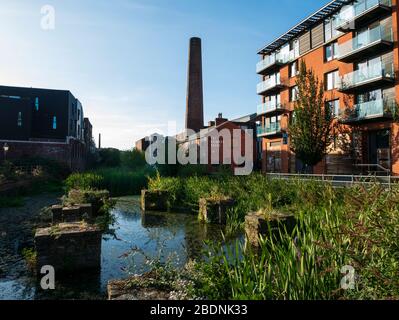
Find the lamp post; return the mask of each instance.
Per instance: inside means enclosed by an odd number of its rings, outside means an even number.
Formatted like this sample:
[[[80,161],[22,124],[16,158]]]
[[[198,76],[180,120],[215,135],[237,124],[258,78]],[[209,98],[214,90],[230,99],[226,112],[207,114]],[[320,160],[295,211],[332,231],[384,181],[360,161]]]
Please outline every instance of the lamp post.
[[[4,161],[6,161],[7,157],[7,152],[9,151],[9,147],[7,143],[6,142],[3,146],[4,154]]]

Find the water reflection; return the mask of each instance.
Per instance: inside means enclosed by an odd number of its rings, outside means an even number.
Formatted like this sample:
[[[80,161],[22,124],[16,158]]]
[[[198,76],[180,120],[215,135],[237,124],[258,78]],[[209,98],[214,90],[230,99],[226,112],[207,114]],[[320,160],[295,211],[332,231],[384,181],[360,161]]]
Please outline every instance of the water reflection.
[[[188,260],[197,258],[201,255],[204,240],[222,240],[222,230],[221,226],[207,225],[198,222],[197,217],[191,214],[157,213],[143,213],[140,208],[139,197],[126,197],[118,199],[117,204],[113,212],[117,221],[114,226],[114,232],[103,236],[101,262],[101,270],[97,272],[80,272],[68,277],[60,278],[56,276],[56,290],[44,292],[38,285],[37,280],[29,276],[26,266],[22,267],[12,279],[2,279],[0,274],[0,299],[104,299],[106,295],[106,287],[109,280],[125,278],[133,274],[140,274],[151,269],[150,263],[155,259],[161,262],[169,262],[177,267],[183,266]]]

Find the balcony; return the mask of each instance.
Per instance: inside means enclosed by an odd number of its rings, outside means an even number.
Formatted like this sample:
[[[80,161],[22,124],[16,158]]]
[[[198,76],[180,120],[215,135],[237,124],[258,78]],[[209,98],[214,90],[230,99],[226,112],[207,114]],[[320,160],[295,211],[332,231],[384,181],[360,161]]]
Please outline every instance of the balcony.
[[[284,84],[281,81],[279,77],[274,76],[262,82],[257,85],[257,94],[259,95],[263,95],[267,93],[278,91],[283,88],[284,88]]]
[[[257,131],[257,136],[260,137],[267,136],[271,136],[276,135],[282,133],[280,123],[276,122],[274,123],[272,123],[267,126],[258,126]]]
[[[366,25],[373,19],[380,16],[384,14],[392,11],[392,0],[359,0],[345,10],[340,13],[338,17],[338,21],[336,29],[341,32],[345,32],[349,30],[353,30]]]
[[[258,116],[267,114],[280,112],[284,112],[286,109],[282,103],[278,103],[275,101],[268,101],[268,102],[258,105],[257,112]]]
[[[343,123],[349,124],[364,121],[369,121],[375,119],[391,119],[395,115],[396,109],[394,102],[391,101],[389,102],[383,99],[377,99],[379,100],[371,101],[355,105],[353,108],[348,108],[341,110],[339,116],[339,120]]]
[[[385,85],[393,85],[395,77],[393,64],[385,64],[381,63],[376,63],[347,74],[341,78],[341,82],[339,87],[339,91],[346,93],[355,93],[360,90],[373,89],[378,88]]]
[[[388,28],[380,26],[371,29],[364,33],[340,45],[339,46],[339,51],[338,60],[345,62],[352,62],[357,59],[362,58],[366,55],[371,54],[377,54],[387,50],[393,48],[393,37],[392,28]]]
[[[289,62],[289,55],[285,55],[278,53],[276,53],[269,56],[267,56],[261,61],[257,64],[256,69],[256,70],[258,74],[263,74],[267,72],[274,71]]]

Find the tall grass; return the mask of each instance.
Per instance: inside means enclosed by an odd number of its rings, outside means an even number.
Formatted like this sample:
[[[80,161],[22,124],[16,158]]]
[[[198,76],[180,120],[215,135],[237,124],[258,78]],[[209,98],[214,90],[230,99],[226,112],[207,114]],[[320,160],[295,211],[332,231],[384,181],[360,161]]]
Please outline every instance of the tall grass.
[[[73,174],[66,179],[65,184],[68,190],[75,188],[80,189],[105,189],[110,191],[111,195],[115,197],[119,196],[134,195],[140,194],[141,190],[147,187],[148,181],[148,177],[154,175],[153,170],[146,168],[135,170],[124,168],[101,168],[92,172],[84,173],[77,173]]]
[[[172,198],[192,205],[201,197],[218,193],[234,198],[237,202],[237,206],[230,214],[229,220],[230,228],[241,226],[246,213],[265,208],[294,213],[298,224],[291,233],[280,227],[278,237],[267,236],[261,241],[260,249],[256,251],[239,242],[233,248],[227,249],[216,243],[210,250],[210,255],[206,261],[200,263],[201,287],[196,289],[204,296],[219,299],[279,299],[283,300],[344,299],[399,299],[399,246],[397,240],[399,236],[399,187],[394,187],[390,191],[377,184],[370,186],[337,189],[328,184],[313,182],[271,180],[261,175],[255,174],[248,177],[226,177],[222,179],[195,177],[186,179],[158,177],[150,180],[149,188],[169,190]],[[353,267],[356,273],[354,289],[345,289],[341,283],[346,275],[341,273],[344,266]],[[206,287],[221,293],[218,297]]]

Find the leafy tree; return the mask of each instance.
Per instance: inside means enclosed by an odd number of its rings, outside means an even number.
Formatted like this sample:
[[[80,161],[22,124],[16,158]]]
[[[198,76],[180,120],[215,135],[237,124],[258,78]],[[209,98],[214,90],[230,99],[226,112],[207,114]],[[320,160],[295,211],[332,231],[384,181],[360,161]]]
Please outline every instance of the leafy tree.
[[[298,88],[292,121],[289,127],[289,131],[291,140],[291,150],[295,153],[297,158],[301,160],[305,166],[311,168],[322,161],[327,152],[327,148],[331,141],[331,130],[333,117],[331,108],[325,103],[324,96],[324,89],[323,82],[318,80],[312,69],[307,69],[306,63],[302,60],[299,74],[296,83]]]

